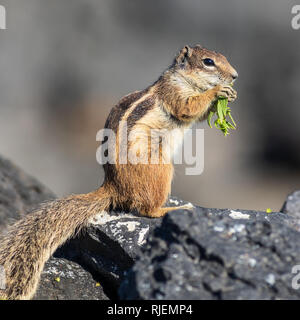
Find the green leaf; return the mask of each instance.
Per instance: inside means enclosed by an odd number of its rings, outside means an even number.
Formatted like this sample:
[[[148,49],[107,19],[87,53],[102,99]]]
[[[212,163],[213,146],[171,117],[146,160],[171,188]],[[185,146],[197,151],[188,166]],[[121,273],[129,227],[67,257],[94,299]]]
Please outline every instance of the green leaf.
[[[222,102],[221,101],[223,100],[218,100],[217,103],[217,111],[218,119],[219,117],[220,121],[223,121],[223,115],[224,111]]]
[[[214,111],[210,111],[207,119],[207,122],[210,128],[212,128],[211,121],[212,118],[215,113]]]
[[[211,121],[213,116],[216,114],[217,118],[214,122],[215,127],[223,132],[224,136],[228,135],[230,129],[235,130],[236,128],[236,124],[231,114],[231,110],[228,106],[228,99],[223,97],[221,97],[216,101],[214,105],[211,109],[208,115],[207,121],[210,128],[212,128]],[[225,117],[230,117],[231,122],[227,121]]]

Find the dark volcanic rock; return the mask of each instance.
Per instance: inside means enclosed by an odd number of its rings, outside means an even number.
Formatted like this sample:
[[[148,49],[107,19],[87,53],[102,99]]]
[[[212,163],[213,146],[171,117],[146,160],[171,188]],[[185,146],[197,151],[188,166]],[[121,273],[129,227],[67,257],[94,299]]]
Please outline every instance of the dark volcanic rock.
[[[17,219],[34,206],[46,200],[55,198],[54,194],[47,188],[35,179],[27,174],[8,160],[0,156],[0,232],[9,221]]]
[[[4,229],[5,225],[20,218],[24,214],[30,211],[40,203],[55,198],[54,194],[47,188],[35,179],[27,174],[11,162],[0,156],[0,232]],[[87,299],[98,300],[109,299],[103,292],[102,286],[96,285],[97,282],[93,279],[92,275],[79,265],[71,261],[55,258],[51,258],[46,264],[41,279],[38,291],[35,296],[35,300],[40,300],[61,299],[65,300],[74,299]],[[59,278],[59,282],[54,279]]]
[[[289,195],[288,196],[285,202],[281,211],[289,215],[298,219],[300,219],[300,192],[299,190],[294,192]]]
[[[34,300],[107,300],[108,298],[104,293],[101,284],[96,281],[92,278],[91,274],[86,271],[79,265],[73,262],[63,259],[51,258],[46,264],[42,274],[38,290],[35,295]]]
[[[300,264],[300,233],[289,226],[292,219],[288,215],[281,213],[268,213],[251,211],[206,209],[198,208],[191,211],[175,211],[167,214],[162,223],[151,235],[139,259],[128,273],[119,290],[120,299],[270,299],[300,299],[300,290],[293,289],[291,285],[294,276],[291,271],[294,265]]]
[[[62,257],[79,263],[92,273],[100,277],[101,281],[109,292],[111,298],[117,298],[117,291],[124,273],[132,266],[137,255],[138,249],[145,244],[147,235],[155,226],[160,223],[160,220],[143,218],[130,214],[111,212],[109,213],[100,214],[93,220],[95,224],[91,224],[82,235],[69,241],[55,253],[55,257]]]
[[[300,290],[292,289],[292,279],[296,276],[292,272],[292,268],[300,263],[300,190],[289,196],[282,210],[285,213],[270,213],[241,210],[229,210],[197,208],[172,212],[162,219],[152,219],[138,216],[133,213],[116,212],[100,213],[91,220],[91,224],[86,230],[59,249],[46,264],[35,299],[85,299],[100,300],[117,297],[118,291],[120,299],[300,299]],[[0,157],[0,229],[7,221],[18,218],[40,202],[53,198],[53,194],[36,180],[28,175],[8,161]],[[187,202],[172,197],[166,205],[177,206]]]
[[[109,213],[100,213],[91,220],[91,224],[84,232],[81,236],[68,242],[67,244],[57,251],[56,256],[63,257],[79,262],[88,268],[91,272],[100,276],[104,282],[110,287],[109,290],[116,293],[124,274],[134,263],[141,248],[145,245],[149,234],[153,229],[161,224],[162,219],[156,219],[141,217],[131,213],[119,212],[112,211]],[[188,203],[173,197],[169,199],[166,205],[171,206],[176,206]]]

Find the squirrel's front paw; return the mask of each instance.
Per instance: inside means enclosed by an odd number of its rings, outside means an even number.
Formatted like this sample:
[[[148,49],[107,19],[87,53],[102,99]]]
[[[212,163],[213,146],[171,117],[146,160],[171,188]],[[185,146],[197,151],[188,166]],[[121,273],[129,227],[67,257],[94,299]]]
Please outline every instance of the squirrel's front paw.
[[[227,98],[229,102],[230,102],[234,101],[237,97],[237,93],[236,90],[233,89],[232,86],[228,85],[223,85],[225,86],[219,85],[215,87],[216,91],[216,95],[218,99],[219,98],[223,97]]]

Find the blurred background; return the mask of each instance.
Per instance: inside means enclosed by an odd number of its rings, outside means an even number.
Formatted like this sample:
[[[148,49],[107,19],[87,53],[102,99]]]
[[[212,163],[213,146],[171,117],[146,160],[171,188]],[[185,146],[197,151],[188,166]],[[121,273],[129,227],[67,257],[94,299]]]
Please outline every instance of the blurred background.
[[[240,74],[235,86],[239,95],[238,100],[230,107],[239,129],[225,138],[217,129],[209,129],[206,123],[199,124],[198,128],[205,128],[205,169],[201,176],[185,176],[184,165],[177,165],[172,194],[202,206],[253,209],[280,209],[287,194],[293,190],[300,188],[300,100],[299,96],[300,70],[300,32],[291,28],[291,8],[297,1],[281,0],[229,0],[225,1],[209,0],[40,0],[1,0],[7,11],[7,30],[0,30],[0,153],[13,161],[48,186],[59,196],[90,191],[103,182],[103,170],[96,160],[96,150],[100,143],[96,141],[96,132],[102,128],[110,109],[121,97],[130,92],[144,88],[156,80],[182,46],[199,44],[224,54]]]

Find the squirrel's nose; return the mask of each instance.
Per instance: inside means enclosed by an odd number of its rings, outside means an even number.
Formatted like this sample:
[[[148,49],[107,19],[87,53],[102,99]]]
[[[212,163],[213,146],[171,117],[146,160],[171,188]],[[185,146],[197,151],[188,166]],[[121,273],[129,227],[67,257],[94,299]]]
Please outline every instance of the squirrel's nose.
[[[232,74],[233,81],[234,80],[238,78],[238,73],[236,72]]]

